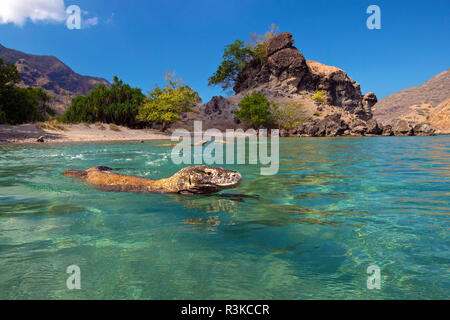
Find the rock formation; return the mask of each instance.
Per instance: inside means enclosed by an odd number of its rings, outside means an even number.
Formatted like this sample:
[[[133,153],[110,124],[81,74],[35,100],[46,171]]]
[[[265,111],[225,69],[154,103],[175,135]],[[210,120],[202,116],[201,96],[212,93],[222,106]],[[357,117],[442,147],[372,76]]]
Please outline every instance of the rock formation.
[[[294,39],[290,33],[284,32],[274,37],[267,42],[267,57],[266,62],[262,64],[256,60],[251,61],[238,76],[234,88],[235,94],[256,90],[269,93],[273,96],[280,97],[286,97],[307,92],[314,93],[319,90],[327,91],[329,104],[340,107],[349,112],[358,115],[363,119],[367,120],[371,118],[370,104],[377,100],[373,92],[366,100],[366,105],[363,104],[363,98],[359,84],[354,81],[341,69],[305,59],[301,52],[294,45]]]
[[[301,52],[294,45],[294,40],[291,34],[284,32],[267,41],[267,57],[264,63],[256,59],[249,62],[237,76],[234,87],[235,95],[227,98],[215,97],[209,102],[196,108],[193,113],[185,114],[183,120],[174,127],[183,127],[192,129],[193,120],[204,120],[204,127],[221,129],[243,127],[236,119],[232,111],[236,109],[241,99],[247,94],[256,91],[262,92],[269,100],[281,104],[291,102],[300,103],[303,107],[305,116],[308,120],[290,130],[281,130],[281,136],[305,136],[382,135],[386,136],[397,135],[425,135],[434,134],[434,128],[429,122],[421,121],[420,125],[413,127],[407,122],[395,122],[390,125],[382,125],[373,115],[373,107],[379,105],[376,95],[372,92],[362,95],[359,84],[352,79],[341,69],[305,59]],[[318,99],[314,97],[319,93],[324,94]]]
[[[236,119],[235,115],[233,114],[233,110],[238,109],[237,105],[232,102],[228,99],[221,96],[214,96],[209,102],[195,108],[191,112],[183,114],[181,120],[171,128],[183,128],[192,131],[194,123],[194,121],[199,120],[203,121],[202,128],[204,130],[211,128],[216,128],[220,130],[232,129],[240,127],[240,123]]]

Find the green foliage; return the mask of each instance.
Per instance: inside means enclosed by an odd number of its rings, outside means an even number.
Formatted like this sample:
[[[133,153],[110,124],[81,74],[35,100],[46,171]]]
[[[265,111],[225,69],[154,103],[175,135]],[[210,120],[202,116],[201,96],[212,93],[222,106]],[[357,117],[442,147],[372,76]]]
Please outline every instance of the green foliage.
[[[253,57],[259,61],[262,66],[267,60],[267,42],[275,36],[279,34],[279,27],[274,24],[271,24],[268,31],[262,35],[254,33],[251,33],[250,36],[249,46],[252,52]]]
[[[216,71],[209,79],[208,85],[216,85],[221,84],[223,90],[225,90],[233,86],[236,78],[239,73],[245,66],[253,57],[253,53],[250,47],[244,45],[244,42],[240,40],[236,40],[234,43],[226,46],[224,52],[223,56],[223,60],[221,64]]]
[[[315,116],[319,116],[322,114],[318,111],[315,111],[313,115]]]
[[[43,103],[40,99],[41,94],[43,91],[39,88],[33,88],[29,87],[27,88],[11,88],[11,90],[4,91],[0,100],[1,108],[4,115],[3,123],[5,123],[13,125],[30,122],[40,121],[44,120],[44,116],[39,111]]]
[[[277,34],[279,33],[278,27],[273,24],[269,27],[269,31],[263,35],[259,35],[254,33],[250,34],[251,38],[248,44],[246,44],[240,40],[235,40],[235,42],[225,47],[223,56],[223,60],[217,70],[209,79],[208,85],[221,85],[222,89],[226,90],[234,86],[237,76],[249,62],[255,59],[262,65],[267,61],[267,41]]]
[[[272,104],[272,111],[273,119],[275,123],[279,129],[285,129],[289,130],[301,124],[308,119],[303,109],[303,105],[299,103],[291,102],[292,103],[287,103],[280,106],[279,104]]]
[[[20,76],[18,71],[15,65],[11,63],[6,63],[5,65],[3,59],[0,58],[0,91],[2,91],[6,89],[11,88],[16,84],[20,83]]]
[[[110,88],[106,87],[104,84],[100,84],[85,96],[78,96],[73,99],[71,105],[66,111],[61,118],[62,121],[68,123],[78,123],[83,122],[92,123],[97,122],[114,123],[120,125],[132,126],[137,122],[136,117],[138,113],[138,109],[145,97],[140,88],[131,88],[129,84],[124,84],[116,75]]]
[[[152,91],[139,108],[138,119],[145,121],[149,121],[163,125],[163,131],[167,128],[168,124],[179,120],[181,113],[190,111],[190,109],[202,101],[198,93],[183,83],[181,79],[177,79],[174,74],[167,74],[166,77],[167,85],[161,89],[157,87]]]
[[[252,48],[252,53],[254,58],[258,60],[261,65],[262,65],[266,62],[267,58],[267,45],[264,41],[263,43],[261,43]]]
[[[321,103],[326,103],[327,101],[326,94],[327,96],[327,91],[325,90],[318,90],[312,98],[315,101]]]
[[[3,60],[0,57],[0,123],[9,124],[13,125],[18,124],[43,120],[45,113],[55,113],[47,104],[50,100],[50,97],[40,88],[18,88],[14,86],[20,82],[20,76],[16,66],[10,63],[4,64]]]
[[[259,127],[266,124],[271,120],[272,116],[270,107],[272,103],[265,97],[263,93],[254,91],[252,94],[247,95],[239,102],[240,110],[233,111],[236,115],[237,119],[243,122],[247,125],[254,127]]]

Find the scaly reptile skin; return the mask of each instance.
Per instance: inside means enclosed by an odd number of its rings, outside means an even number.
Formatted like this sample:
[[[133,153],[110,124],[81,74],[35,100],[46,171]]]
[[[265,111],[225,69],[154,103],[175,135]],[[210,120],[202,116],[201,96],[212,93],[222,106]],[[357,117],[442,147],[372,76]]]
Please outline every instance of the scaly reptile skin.
[[[86,184],[96,186],[98,189],[106,191],[135,192],[176,193],[185,194],[210,194],[218,192],[222,190],[237,187],[240,183],[243,177],[239,172],[227,170],[219,167],[212,167],[211,166],[191,166],[182,169],[170,177],[158,180],[153,180],[135,176],[123,175],[111,173],[113,169],[105,166],[98,166],[82,171],[71,170],[64,172],[63,176],[82,179]]]

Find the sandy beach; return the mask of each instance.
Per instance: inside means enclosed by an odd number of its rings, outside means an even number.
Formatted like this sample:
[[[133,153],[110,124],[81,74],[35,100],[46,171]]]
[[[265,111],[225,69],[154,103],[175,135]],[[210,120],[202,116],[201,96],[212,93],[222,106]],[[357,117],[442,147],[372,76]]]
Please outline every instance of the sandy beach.
[[[64,130],[53,130],[41,128],[35,124],[25,124],[13,126],[0,125],[0,144],[29,143],[40,143],[36,141],[40,137],[44,137],[44,143],[84,142],[105,141],[129,141],[170,139],[170,134],[166,134],[156,130],[150,129],[132,129],[120,126],[113,126],[112,128],[107,124],[86,124],[64,125]]]

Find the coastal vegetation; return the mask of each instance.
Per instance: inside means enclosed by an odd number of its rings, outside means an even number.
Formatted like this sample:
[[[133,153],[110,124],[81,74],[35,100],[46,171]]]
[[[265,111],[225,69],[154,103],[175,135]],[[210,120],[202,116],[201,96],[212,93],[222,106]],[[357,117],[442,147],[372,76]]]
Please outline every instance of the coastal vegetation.
[[[260,35],[253,33],[250,34],[251,38],[247,43],[241,40],[237,40],[233,43],[225,46],[223,57],[223,60],[214,74],[209,79],[208,85],[221,85],[222,89],[226,90],[233,87],[238,75],[244,68],[248,64],[252,61],[257,61],[260,65],[264,64],[267,58],[267,41],[279,33],[279,29],[276,25],[272,24],[264,35]]]
[[[308,118],[305,114],[302,103],[289,102],[281,105],[279,104],[272,104],[272,117],[275,124],[279,129],[283,129],[290,130],[299,125],[303,124]]]
[[[264,94],[260,92],[255,91],[243,97],[239,104],[240,110],[234,110],[234,115],[235,113],[237,119],[241,121],[245,124],[252,127],[260,127],[263,125],[268,124],[272,117],[271,107],[272,103],[266,98]]]
[[[317,90],[315,94],[313,95],[312,100],[313,100],[319,103],[326,103],[327,101],[326,94],[327,96],[327,91],[325,90]]]
[[[122,125],[130,127],[144,123],[154,123],[162,125],[162,131],[166,130],[169,124],[180,119],[181,113],[186,112],[199,103],[201,99],[198,93],[192,89],[173,73],[165,75],[167,83],[163,88],[155,87],[146,97],[139,88],[133,88],[115,76],[110,89],[101,83],[85,96],[79,96],[74,98],[71,105],[59,119],[63,122],[68,123],[109,123],[111,130],[116,131],[120,130],[116,125]]]
[[[138,122],[137,117],[139,105],[144,101],[145,96],[140,88],[133,88],[115,76],[112,85],[108,88],[105,84],[100,84],[85,96],[78,96],[74,98],[71,105],[59,119],[66,123],[82,123],[80,122],[93,123],[98,122],[113,123],[118,125],[133,126]]]
[[[142,121],[146,121],[163,125],[161,131],[165,131],[170,123],[174,122],[179,120],[182,113],[190,111],[192,107],[196,106],[201,100],[199,94],[184,83],[181,78],[176,78],[175,74],[170,73],[166,75],[167,84],[163,88],[155,87],[144,100],[140,106],[137,118]]]
[[[28,87],[27,88],[15,87],[21,81],[19,73],[15,65],[11,63],[5,63],[0,57],[0,124],[8,124],[12,125],[45,120],[46,116],[54,116],[56,112],[48,106],[50,98],[43,89]]]

